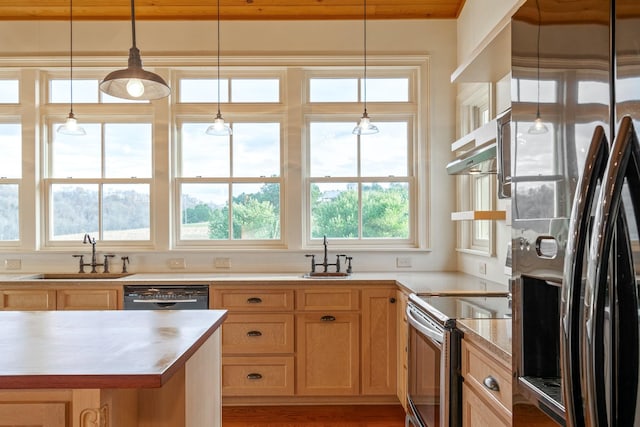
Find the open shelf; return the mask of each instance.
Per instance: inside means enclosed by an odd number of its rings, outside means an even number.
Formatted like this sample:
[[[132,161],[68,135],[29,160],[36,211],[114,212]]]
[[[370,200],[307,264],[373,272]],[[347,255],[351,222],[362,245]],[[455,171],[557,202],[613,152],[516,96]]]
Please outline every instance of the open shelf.
[[[506,220],[506,211],[502,210],[493,210],[491,211],[467,211],[451,212],[451,220],[455,221],[468,220]]]

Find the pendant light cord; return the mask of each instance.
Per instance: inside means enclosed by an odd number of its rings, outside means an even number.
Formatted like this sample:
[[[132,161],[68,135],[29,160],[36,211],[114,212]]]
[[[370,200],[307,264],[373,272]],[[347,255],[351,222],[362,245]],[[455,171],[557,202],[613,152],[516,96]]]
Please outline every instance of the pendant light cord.
[[[69,14],[70,16],[70,114],[73,115],[73,12],[72,14],[73,6],[73,0],[70,0]]]
[[[217,109],[217,113],[219,117],[220,115],[220,57],[220,0],[217,0]]]
[[[134,4],[135,0],[131,0],[131,13],[132,33],[132,44],[134,48],[137,48],[136,43],[136,37],[135,16],[135,6]]]
[[[368,1],[364,0],[363,24],[364,48],[364,94],[363,98],[364,102],[364,112],[367,113],[367,2]]]
[[[539,0],[536,0],[536,6],[538,15],[537,36],[537,109],[536,118],[540,118],[540,106],[539,108],[540,102],[540,35],[541,17],[541,13],[539,4]]]

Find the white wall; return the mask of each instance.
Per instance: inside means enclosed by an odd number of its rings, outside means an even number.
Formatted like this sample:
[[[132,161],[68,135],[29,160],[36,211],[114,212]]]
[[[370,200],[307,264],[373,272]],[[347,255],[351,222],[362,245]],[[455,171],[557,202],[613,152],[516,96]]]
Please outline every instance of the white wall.
[[[456,22],[452,20],[404,20],[400,21],[368,21],[367,46],[369,56],[390,54],[425,55],[429,57],[430,79],[423,91],[427,100],[426,123],[421,130],[426,150],[420,151],[421,161],[425,163],[430,185],[422,194],[429,195],[428,203],[431,220],[429,247],[404,251],[348,251],[354,258],[355,271],[395,271],[397,256],[410,256],[414,271],[456,270],[454,228],[449,216],[454,206],[455,180],[446,174],[445,165],[450,159],[449,145],[455,136],[455,87],[449,81],[456,64]],[[244,22],[222,22],[222,54],[226,56],[275,55],[287,56],[296,55],[310,56],[331,54],[360,55],[362,51],[362,21]],[[288,250],[256,251],[184,251],[134,252],[123,249],[115,251],[118,255],[129,255],[132,259],[130,271],[168,271],[167,261],[171,258],[185,258],[188,271],[214,271],[213,258],[230,256],[232,268],[223,272],[255,272],[306,271],[308,260],[304,258],[305,248],[292,248]],[[215,55],[216,39],[215,22],[159,22],[137,21],[137,42],[145,65],[170,65],[172,57],[200,58]],[[0,28],[0,66],[24,66],[30,63],[37,65],[45,58],[52,64],[66,67],[68,56],[68,22],[30,22],[4,22]],[[94,60],[104,66],[105,58],[113,68],[123,68],[131,41],[130,22],[91,22],[75,21],[74,26],[74,63],[87,66]],[[4,259],[21,258],[24,271],[72,271],[76,266],[69,252],[38,252],[14,253],[5,250],[0,256],[0,270]],[[76,252],[85,252],[86,248],[79,244]]]

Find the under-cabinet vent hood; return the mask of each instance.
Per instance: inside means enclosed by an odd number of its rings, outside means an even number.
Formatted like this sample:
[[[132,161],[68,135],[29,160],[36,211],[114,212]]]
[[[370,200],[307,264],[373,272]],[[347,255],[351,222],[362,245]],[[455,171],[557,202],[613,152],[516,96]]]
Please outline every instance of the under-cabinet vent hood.
[[[497,173],[497,145],[495,140],[466,152],[458,157],[447,165],[447,173],[451,175],[480,174],[493,174]]]

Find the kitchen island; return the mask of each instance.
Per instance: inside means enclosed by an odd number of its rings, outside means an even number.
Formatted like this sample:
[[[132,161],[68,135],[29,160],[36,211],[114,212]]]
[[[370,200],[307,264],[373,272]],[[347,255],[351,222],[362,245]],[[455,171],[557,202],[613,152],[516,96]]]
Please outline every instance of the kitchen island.
[[[149,427],[154,426],[189,427],[220,426],[220,401],[220,327],[226,316],[225,310],[190,310],[186,311],[82,311],[0,312],[0,323],[3,331],[0,340],[0,425],[36,425],[50,427]]]

